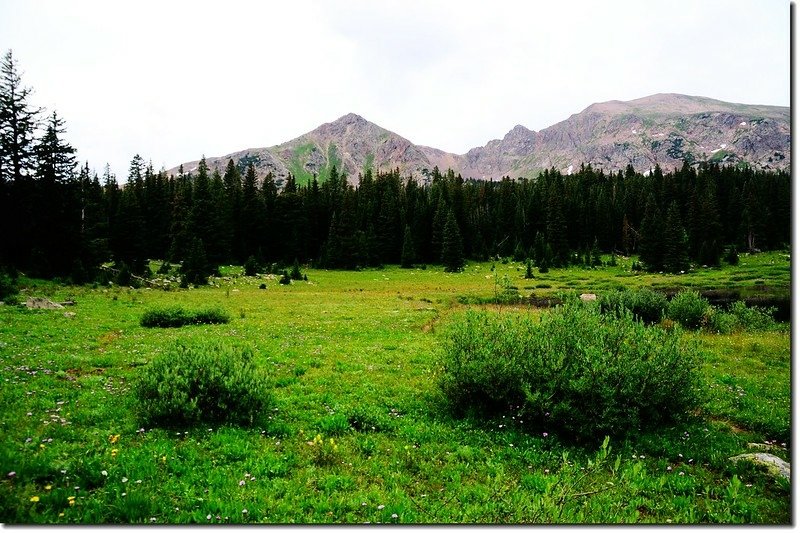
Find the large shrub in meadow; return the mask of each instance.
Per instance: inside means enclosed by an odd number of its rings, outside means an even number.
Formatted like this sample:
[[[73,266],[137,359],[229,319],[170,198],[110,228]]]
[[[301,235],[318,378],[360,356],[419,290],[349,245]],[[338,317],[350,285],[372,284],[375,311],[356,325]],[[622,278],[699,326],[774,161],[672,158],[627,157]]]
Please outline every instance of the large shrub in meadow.
[[[611,291],[603,294],[599,300],[601,311],[605,313],[618,313],[622,311],[629,311],[637,318],[648,324],[656,323],[660,321],[668,305],[668,301],[662,293],[645,288],[643,289],[627,289],[619,291]]]
[[[708,301],[701,296],[699,292],[690,290],[684,290],[675,295],[669,302],[666,313],[667,318],[679,323],[686,328],[695,329],[699,328],[710,311],[710,305]]]
[[[251,425],[271,402],[271,394],[266,376],[252,361],[253,354],[250,350],[217,343],[194,343],[190,344],[179,342],[164,354],[154,360],[144,368],[135,387],[142,421],[147,425],[173,427],[182,427],[212,423],[232,423],[242,425]]]
[[[217,307],[195,310],[187,310],[179,306],[172,306],[147,310],[142,316],[140,320],[140,326],[151,328],[154,327],[164,328],[181,327],[185,325],[202,324],[222,324],[230,322],[230,316],[224,309]]]
[[[653,428],[685,415],[697,406],[699,391],[696,350],[682,343],[678,331],[646,326],[633,318],[632,313],[601,314],[596,306],[571,302],[544,315],[540,321],[525,315],[517,316],[470,312],[452,328],[445,342],[442,374],[438,382],[446,398],[457,412],[472,410],[495,412],[507,410],[523,412],[534,427],[565,433],[581,439],[593,439],[608,435],[620,435],[643,429]]]

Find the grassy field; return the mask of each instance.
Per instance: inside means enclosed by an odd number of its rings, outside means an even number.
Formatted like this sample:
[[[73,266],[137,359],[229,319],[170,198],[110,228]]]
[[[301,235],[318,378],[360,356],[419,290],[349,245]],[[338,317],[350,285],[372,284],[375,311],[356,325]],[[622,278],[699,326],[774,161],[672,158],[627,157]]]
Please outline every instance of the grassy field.
[[[788,324],[768,332],[725,335],[685,332],[701,349],[707,394],[703,408],[689,422],[625,440],[579,446],[551,435],[535,433],[514,417],[483,419],[451,417],[436,386],[441,340],[447,329],[469,307],[516,287],[521,297],[555,295],[558,291],[597,292],[620,287],[735,289],[748,294],[789,295],[789,255],[772,253],[741,257],[741,265],[674,276],[631,272],[629,259],[612,268],[554,270],[525,281],[520,263],[470,264],[462,274],[446,274],[435,268],[404,270],[395,267],[357,272],[307,270],[309,281],[281,287],[273,276],[241,277],[239,267],[229,267],[208,287],[186,290],[74,287],[22,279],[23,294],[75,300],[77,305],[63,310],[29,310],[13,306],[0,306],[0,425],[0,521],[7,523],[603,523],[790,523],[790,484],[728,457],[749,451],[748,443],[769,443],[772,452],[788,460],[791,453],[790,408],[790,333]],[[275,400],[265,423],[249,428],[209,425],[177,429],[142,427],[132,389],[138,374],[179,340],[213,340],[253,348],[256,363],[270,374]],[[229,324],[146,329],[138,323],[145,310],[169,304],[193,309],[217,304],[233,316]],[[488,308],[497,313],[543,313],[548,311],[521,305]]]

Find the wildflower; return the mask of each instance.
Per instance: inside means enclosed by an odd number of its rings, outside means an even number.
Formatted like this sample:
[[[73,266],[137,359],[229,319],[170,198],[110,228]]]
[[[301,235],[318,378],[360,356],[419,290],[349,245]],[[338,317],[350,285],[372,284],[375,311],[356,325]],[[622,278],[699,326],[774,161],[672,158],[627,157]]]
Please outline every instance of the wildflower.
[[[155,523],[157,521],[156,517],[151,517],[150,520],[151,523]]]
[[[128,482],[128,478],[127,477],[123,477],[121,481],[123,482],[121,483],[126,483]]]
[[[394,512],[391,516],[392,519],[397,519],[398,517],[399,516],[395,513]]]
[[[115,444],[119,441],[120,437],[119,433],[115,435],[110,435],[109,437],[109,441],[111,444]]]
[[[672,471],[672,467],[671,466],[667,466],[666,469],[668,471]]]
[[[641,459],[645,459],[645,455],[640,455],[639,458]]]
[[[102,470],[101,473],[104,476],[108,476],[108,472],[106,470]]]
[[[49,491],[53,488],[52,487],[51,485],[44,486],[45,490]]]
[[[118,449],[115,448],[111,450],[111,454],[112,458],[116,457],[118,452]]]
[[[384,509],[385,507],[386,506],[382,504],[378,506],[377,509],[380,510]]]
[[[211,514],[208,514],[206,517],[207,520],[211,520],[212,516]]]
[[[167,459],[166,455],[163,455],[161,459],[162,463],[166,463]]]
[[[239,482],[239,486],[241,487],[245,485],[245,481],[244,480],[240,480]]]
[[[135,483],[137,484],[141,484],[142,482],[142,481],[140,478],[138,481],[137,479]]]
[[[543,432],[542,436],[546,438],[547,436],[548,438],[548,434],[547,432]]]
[[[10,471],[9,473],[8,471],[7,477],[10,479],[14,478],[16,476],[16,472],[14,471]]]
[[[72,507],[73,506],[75,505],[75,498],[74,496],[70,496],[69,498],[68,496],[68,505]]]
[[[62,512],[58,514],[59,519],[60,517],[64,517],[65,515],[66,514]]]
[[[680,473],[679,471],[679,476],[684,476],[685,474],[682,470]]]
[[[126,497],[127,493],[125,492],[121,493],[122,498],[123,497]]]
[[[39,496],[32,496],[30,499],[30,501],[36,503],[34,502],[39,502],[40,499]]]
[[[246,515],[247,513],[248,515],[248,511],[246,508],[242,510],[242,514]]]

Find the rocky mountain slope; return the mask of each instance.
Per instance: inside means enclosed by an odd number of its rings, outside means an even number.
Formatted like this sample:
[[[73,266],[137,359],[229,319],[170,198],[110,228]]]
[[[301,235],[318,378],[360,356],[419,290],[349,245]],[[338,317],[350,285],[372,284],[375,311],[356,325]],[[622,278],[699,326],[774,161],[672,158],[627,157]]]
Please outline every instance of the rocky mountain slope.
[[[786,107],[733,104],[707,98],[674,94],[658,94],[627,102],[613,101],[595,104],[561,122],[537,132],[518,125],[501,139],[493,140],[462,155],[448,153],[431,147],[421,146],[351,113],[286,143],[268,148],[253,148],[218,157],[207,158],[210,167],[222,171],[230,158],[242,167],[253,162],[260,177],[272,172],[280,182],[291,172],[301,183],[315,174],[325,180],[334,164],[353,181],[367,168],[385,170],[399,168],[403,175],[413,175],[423,180],[435,165],[442,170],[452,168],[466,178],[496,179],[506,175],[513,177],[532,177],[551,166],[568,174],[584,163],[610,171],[622,170],[630,163],[637,171],[646,172],[658,164],[666,171],[680,166],[685,162],[713,161],[731,164],[745,163],[760,169],[790,169],[790,110]],[[187,173],[196,168],[198,161],[182,164]]]

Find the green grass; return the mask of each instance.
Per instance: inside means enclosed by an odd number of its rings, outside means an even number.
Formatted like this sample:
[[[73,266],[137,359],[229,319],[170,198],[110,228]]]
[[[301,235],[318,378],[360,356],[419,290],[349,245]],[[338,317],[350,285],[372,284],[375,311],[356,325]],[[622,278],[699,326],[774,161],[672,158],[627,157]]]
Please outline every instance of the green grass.
[[[788,327],[758,334],[715,335],[685,332],[686,340],[698,342],[704,354],[703,375],[709,393],[699,413],[688,422],[626,440],[582,446],[530,431],[516,418],[483,419],[450,417],[436,388],[440,343],[445,328],[470,307],[459,303],[459,297],[490,299],[509,282],[523,295],[551,296],[561,291],[598,292],[619,287],[741,288],[745,292],[789,294],[789,263],[785,253],[742,255],[740,265],[675,276],[630,272],[631,259],[619,258],[618,268],[552,270],[524,281],[524,263],[469,264],[462,274],[446,274],[436,268],[404,270],[397,267],[357,272],[308,270],[309,281],[281,287],[274,276],[240,277],[241,267],[225,267],[209,287],[183,290],[72,287],[22,278],[22,301],[27,294],[78,302],[72,309],[49,311],[0,306],[0,425],[0,523],[550,523],[790,523],[789,486],[745,465],[733,465],[727,458],[748,451],[747,442],[774,442],[777,454],[787,459],[791,449]],[[142,369],[177,341],[199,338],[251,348],[255,364],[266,371],[273,386],[274,404],[263,423],[253,428],[205,424],[182,431],[143,427],[137,417],[133,386]],[[164,329],[144,329],[138,322],[145,310],[170,305],[192,308],[220,307],[232,317],[228,324]],[[544,313],[526,305],[486,306],[499,313]]]
[[[298,185],[304,185],[311,182],[313,178],[313,174],[306,169],[305,165],[308,160],[310,154],[315,147],[314,143],[306,143],[296,148],[289,163],[289,169],[295,177]],[[339,155],[337,145],[330,143],[327,149],[326,160],[325,165],[320,168],[317,177],[319,183],[326,181],[330,176],[331,170],[335,166],[340,174],[343,172],[342,161]]]

